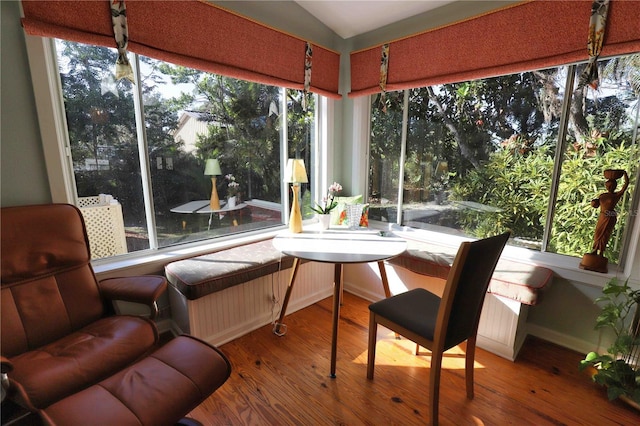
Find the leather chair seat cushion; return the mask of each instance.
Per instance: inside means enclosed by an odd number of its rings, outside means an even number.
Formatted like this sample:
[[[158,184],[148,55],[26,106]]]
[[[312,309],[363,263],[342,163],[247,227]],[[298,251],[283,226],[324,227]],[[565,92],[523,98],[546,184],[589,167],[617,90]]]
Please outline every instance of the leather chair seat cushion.
[[[217,349],[191,336],[184,335],[175,338],[150,355],[124,370],[104,380],[100,383],[62,400],[44,410],[44,418],[48,423],[60,425],[116,425],[120,426],[137,425],[172,425],[204,400],[227,380],[231,371],[231,367],[226,357]]]
[[[54,342],[11,358],[14,368],[11,378],[21,385],[35,407],[43,408],[65,397],[99,381],[134,362],[154,348],[158,340],[156,325],[147,319],[133,316],[122,315],[100,319],[89,325]]]

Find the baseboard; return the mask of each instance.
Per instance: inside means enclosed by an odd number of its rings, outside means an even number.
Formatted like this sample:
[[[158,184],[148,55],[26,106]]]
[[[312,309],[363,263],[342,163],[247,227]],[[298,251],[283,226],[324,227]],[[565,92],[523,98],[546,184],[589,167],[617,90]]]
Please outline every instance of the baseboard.
[[[485,337],[479,334],[477,336],[476,346],[481,349],[485,350],[508,360],[514,361],[522,345],[524,339],[520,339],[523,341],[518,342],[515,347],[510,346]]]
[[[541,339],[558,345],[577,352],[585,354],[592,351],[597,350],[596,345],[590,342],[562,333],[535,324],[527,323],[527,330],[528,334]]]
[[[348,292],[363,299],[371,302],[375,302],[381,300],[380,294],[364,290],[359,286],[352,284],[346,281],[343,285],[343,289]]]

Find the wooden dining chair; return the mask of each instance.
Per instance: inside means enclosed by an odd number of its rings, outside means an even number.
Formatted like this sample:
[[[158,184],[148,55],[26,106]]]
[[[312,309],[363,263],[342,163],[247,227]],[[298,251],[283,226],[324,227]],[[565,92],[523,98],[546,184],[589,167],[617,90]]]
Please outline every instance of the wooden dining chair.
[[[367,378],[373,380],[377,334],[377,325],[380,324],[422,346],[431,351],[431,365],[429,389],[430,416],[432,425],[438,425],[438,404],[442,357],[444,352],[466,341],[466,351],[465,372],[467,397],[473,400],[473,371],[477,330],[484,299],[492,276],[499,258],[509,237],[509,232],[503,234],[471,242],[463,242],[460,246],[448,276],[442,298],[422,288],[416,288],[380,301],[370,305]]]

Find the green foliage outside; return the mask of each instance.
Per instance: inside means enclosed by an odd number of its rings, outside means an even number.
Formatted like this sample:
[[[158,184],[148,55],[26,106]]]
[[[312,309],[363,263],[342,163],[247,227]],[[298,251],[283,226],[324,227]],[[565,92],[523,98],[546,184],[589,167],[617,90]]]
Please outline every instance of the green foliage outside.
[[[625,169],[630,177],[630,186],[616,207],[618,222],[605,254],[611,263],[618,263],[624,240],[624,227],[637,201],[632,200],[638,168],[637,113],[640,91],[640,54],[601,61],[601,88],[598,92],[576,87],[565,88],[569,66],[519,73],[484,79],[408,90],[407,129],[402,128],[405,92],[391,92],[372,99],[369,187],[370,216],[395,222],[399,178],[403,185],[402,224],[427,228],[433,227],[480,238],[510,230],[520,246],[577,257],[591,251],[599,209],[591,208],[590,201],[606,191],[603,171],[608,168]],[[561,164],[557,189],[551,187],[554,169],[559,159]],[[400,163],[403,130],[407,136],[404,163]],[[555,158],[562,134],[564,150],[561,159]],[[563,106],[566,101],[566,129],[562,133]],[[545,228],[551,205],[553,214],[550,230]],[[544,236],[548,232],[547,246],[542,247]],[[581,64],[575,71],[578,76],[582,69]],[[402,166],[404,176],[398,177]]]
[[[480,169],[470,171],[463,179],[455,180],[451,187],[450,201],[472,199],[499,209],[496,214],[466,209],[459,212],[458,223],[470,235],[480,238],[508,230],[520,238],[536,241],[542,233],[545,224],[552,178],[553,154],[549,148],[539,148],[525,155],[507,148],[502,148],[492,154],[488,162]],[[604,140],[599,140],[598,155],[586,156],[580,151],[571,149],[565,154],[559,186],[552,232],[547,251],[580,257],[591,250],[593,235],[599,211],[590,206],[590,201],[605,190],[603,172],[606,168],[619,168],[623,165],[632,164],[632,159],[638,158],[638,148],[624,145],[614,146]],[[634,185],[630,185],[626,195],[616,209],[618,213],[618,224],[614,235],[620,236],[624,224],[630,213],[631,197]],[[606,257],[615,261],[619,258],[621,247],[612,241],[607,248]]]
[[[283,120],[281,113],[281,91],[279,87],[238,80],[140,57],[143,71],[141,86],[143,95],[146,142],[150,159],[149,170],[151,176],[155,217],[160,239],[183,233],[184,217],[170,212],[171,208],[195,200],[207,199],[211,191],[211,181],[203,173],[205,161],[209,158],[219,158],[223,174],[232,173],[239,183],[242,198],[281,202],[280,143]],[[94,196],[103,193],[111,194],[122,204],[125,227],[139,234],[146,234],[146,222],[132,84],[125,80],[115,81],[112,74],[117,55],[115,50],[65,41],[57,41],[57,47],[77,192],[79,197]],[[304,158],[306,165],[310,164],[311,133],[314,119],[314,97],[308,96],[306,111],[302,107],[302,91],[286,90],[289,157]],[[194,111],[209,121],[208,134],[199,134],[193,152],[187,152],[183,142],[174,140],[173,133],[178,127],[179,114],[183,111]],[[167,97],[165,90],[168,80],[172,85],[186,84],[180,92]],[[217,183],[218,194],[222,199],[227,193],[227,183],[222,176]]]
[[[458,220],[462,228],[471,235],[480,238],[509,230],[516,236],[535,240],[542,234],[548,201],[553,163],[553,157],[548,148],[540,148],[525,156],[505,148],[493,153],[483,168],[471,170],[463,179],[456,179],[451,187],[450,201],[475,200],[482,204],[492,206],[500,211],[492,213],[463,209],[458,214]]]

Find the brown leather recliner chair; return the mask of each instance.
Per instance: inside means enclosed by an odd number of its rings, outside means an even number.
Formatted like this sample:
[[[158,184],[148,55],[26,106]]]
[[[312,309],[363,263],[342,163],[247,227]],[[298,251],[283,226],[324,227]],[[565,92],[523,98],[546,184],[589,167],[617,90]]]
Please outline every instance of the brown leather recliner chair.
[[[218,350],[199,340],[180,336],[172,346],[158,352],[157,358],[162,358],[171,371],[179,370],[188,375],[209,375],[189,381],[202,384],[185,398],[172,393],[171,383],[160,383],[168,376],[163,372],[157,373],[158,366],[148,367],[153,362],[150,354],[158,348],[158,331],[152,319],[157,311],[154,303],[167,287],[163,276],[145,276],[109,279],[98,282],[91,266],[88,240],[82,215],[76,207],[68,204],[43,205],[1,208],[1,341],[3,385],[7,398],[31,411],[42,415],[45,408],[53,405],[67,411],[76,404],[79,412],[90,412],[92,407],[79,407],[87,403],[97,383],[122,379],[124,374],[143,377],[150,383],[141,382],[118,396],[118,408],[111,407],[103,415],[135,410],[135,401],[120,401],[130,395],[133,400],[143,386],[153,388],[155,394],[144,403],[157,403],[151,408],[168,424],[178,420],[226,381],[230,373],[230,363]],[[111,299],[148,304],[151,310],[151,319],[129,315],[114,315]],[[213,363],[213,367],[199,371],[184,364],[180,351],[192,352],[191,361]],[[170,412],[163,413],[163,392],[171,402]],[[134,413],[132,425],[146,417]],[[55,422],[55,410],[51,409],[53,420],[44,416],[46,421]],[[133,382],[123,383],[116,386],[124,389]],[[76,395],[85,395],[84,400]]]

